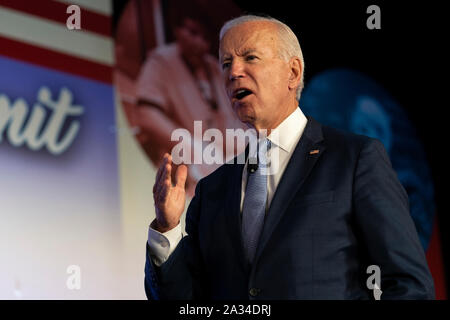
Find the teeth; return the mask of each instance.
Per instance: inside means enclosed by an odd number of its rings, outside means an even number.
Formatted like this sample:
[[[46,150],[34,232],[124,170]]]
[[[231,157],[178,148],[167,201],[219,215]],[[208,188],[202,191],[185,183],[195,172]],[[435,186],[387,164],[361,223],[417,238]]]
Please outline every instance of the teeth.
[[[251,94],[251,91],[246,89],[240,89],[235,92],[234,97],[240,100],[241,99],[245,97],[250,94]]]

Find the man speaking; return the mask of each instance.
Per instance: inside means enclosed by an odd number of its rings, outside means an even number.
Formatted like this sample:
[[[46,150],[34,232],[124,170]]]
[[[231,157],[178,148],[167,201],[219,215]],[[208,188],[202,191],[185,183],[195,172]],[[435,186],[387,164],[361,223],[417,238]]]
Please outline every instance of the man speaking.
[[[226,88],[233,109],[241,121],[258,132],[267,131],[267,138],[260,138],[259,142],[270,162],[272,154],[277,154],[279,168],[272,175],[262,174],[263,165],[249,163],[251,153],[244,164],[225,164],[197,184],[195,196],[190,203],[186,218],[186,237],[181,234],[180,218],[184,210],[187,169],[184,165],[179,166],[172,181],[172,158],[167,153],[157,175],[153,191],[157,218],[150,224],[145,271],[145,288],[148,299],[374,299],[374,290],[368,286],[368,267],[379,270],[379,282],[374,286],[382,292],[381,299],[434,299],[434,285],[409,210],[407,194],[399,182],[383,146],[378,140],[335,130],[304,116],[298,105],[303,84],[304,62],[299,42],[290,28],[276,19],[256,16],[243,16],[227,22],[221,29],[219,54]]]

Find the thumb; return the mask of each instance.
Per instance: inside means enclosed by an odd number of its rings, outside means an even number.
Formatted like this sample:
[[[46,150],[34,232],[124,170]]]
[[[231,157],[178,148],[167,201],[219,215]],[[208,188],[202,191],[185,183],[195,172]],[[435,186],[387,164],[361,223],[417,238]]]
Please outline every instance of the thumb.
[[[185,184],[187,177],[187,166],[185,165],[181,165],[176,169],[175,182],[177,187],[185,188]]]

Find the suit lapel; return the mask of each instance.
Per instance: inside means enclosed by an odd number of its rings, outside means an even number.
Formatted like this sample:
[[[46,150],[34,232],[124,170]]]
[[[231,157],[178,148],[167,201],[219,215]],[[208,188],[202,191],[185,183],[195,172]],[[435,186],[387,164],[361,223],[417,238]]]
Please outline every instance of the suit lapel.
[[[292,200],[307,178],[312,169],[319,158],[325,150],[325,146],[320,144],[323,138],[321,125],[313,119],[308,116],[308,121],[303,134],[296,147],[278,185],[267,214],[257,250],[254,265],[256,265],[260,256],[278,223]],[[320,150],[317,151],[310,155],[311,150]]]

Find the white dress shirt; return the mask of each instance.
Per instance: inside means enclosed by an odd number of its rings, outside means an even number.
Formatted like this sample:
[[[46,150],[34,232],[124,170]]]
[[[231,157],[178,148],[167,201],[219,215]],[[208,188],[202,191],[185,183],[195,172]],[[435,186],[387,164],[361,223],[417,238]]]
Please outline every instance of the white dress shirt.
[[[307,119],[300,108],[296,108],[277,128],[273,129],[267,138],[271,141],[271,147],[268,154],[271,164],[277,163],[276,169],[268,175],[267,184],[268,196],[267,203],[267,207],[269,207],[279,182],[294,151],[302,135],[307,123]],[[165,262],[181,240],[183,236],[180,222],[176,227],[164,233],[154,230],[150,225],[148,233],[148,242],[150,254],[154,263],[158,266]],[[243,169],[242,180],[240,211],[242,211],[247,180],[247,170],[248,160]],[[249,154],[249,158],[256,155]]]

